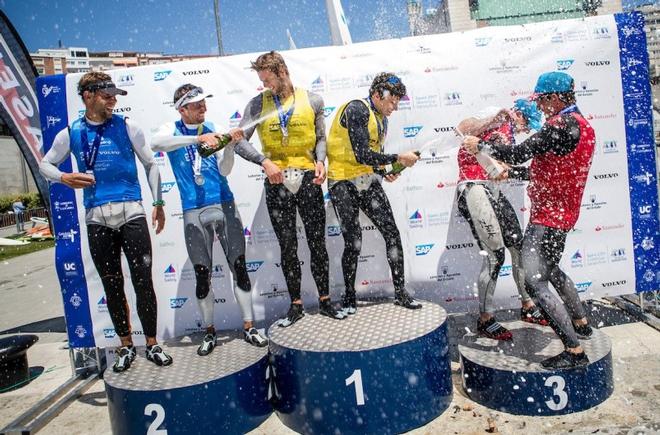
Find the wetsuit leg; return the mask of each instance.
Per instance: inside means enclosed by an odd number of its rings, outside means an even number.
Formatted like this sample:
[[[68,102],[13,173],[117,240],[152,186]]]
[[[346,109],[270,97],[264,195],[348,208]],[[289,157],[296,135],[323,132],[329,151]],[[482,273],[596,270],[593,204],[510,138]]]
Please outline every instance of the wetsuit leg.
[[[549,324],[565,346],[571,348],[579,346],[579,342],[566,307],[549,289],[549,281],[553,272],[557,267],[563,253],[567,232],[565,231],[536,224],[529,224],[526,229],[523,241],[522,255],[523,259],[523,266],[527,288],[533,298],[544,311],[549,320]]]
[[[212,326],[214,323],[214,295],[211,289],[212,248],[213,242],[213,230],[212,225],[214,216],[210,213],[205,215],[203,220],[202,213],[205,209],[193,209],[184,212],[184,232],[186,247],[190,260],[194,267],[196,282],[196,296],[205,326]]]
[[[290,296],[292,302],[293,301],[301,298],[301,270],[297,253],[296,209],[295,196],[282,184],[271,184],[267,179],[265,182],[266,202],[270,219],[281,250],[281,266]]]
[[[157,332],[157,302],[152,279],[152,249],[148,226],[145,217],[140,217],[126,223],[120,227],[122,247],[128,263],[132,282],[136,295],[136,306],[138,315],[143,328],[144,335],[148,337],[155,337]]]
[[[121,236],[120,231],[96,224],[88,224],[87,228],[90,253],[102,283],[106,299],[108,309],[116,334],[121,337],[129,336],[131,332],[130,317],[130,311],[124,290],[124,282],[121,263]]]
[[[330,192],[332,203],[338,217],[344,241],[344,250],[342,256],[342,270],[344,278],[345,288],[346,294],[350,296],[355,295],[355,283],[358,260],[359,255],[361,251],[362,237],[359,219],[359,194],[357,189],[354,184],[348,181],[339,181],[330,188]]]
[[[477,283],[480,305],[480,312],[494,314],[495,310],[492,301],[500,270],[505,258],[503,233],[495,210],[493,197],[488,187],[481,184],[469,184],[464,189],[459,197],[459,210],[470,225],[473,234],[480,248],[486,255],[482,255],[482,264]]]
[[[374,181],[368,189],[360,193],[360,199],[359,203],[360,207],[370,219],[378,229],[384,238],[386,246],[386,255],[391,271],[395,292],[403,291],[405,287],[404,262],[403,250],[399,231],[396,225],[389,201],[379,181]]]
[[[304,176],[301,187],[295,196],[299,213],[304,226],[307,242],[310,250],[311,264],[311,272],[317,287],[319,297],[324,297],[329,295],[329,261],[325,241],[326,216],[322,190],[321,186],[313,183],[314,172],[308,170]]]

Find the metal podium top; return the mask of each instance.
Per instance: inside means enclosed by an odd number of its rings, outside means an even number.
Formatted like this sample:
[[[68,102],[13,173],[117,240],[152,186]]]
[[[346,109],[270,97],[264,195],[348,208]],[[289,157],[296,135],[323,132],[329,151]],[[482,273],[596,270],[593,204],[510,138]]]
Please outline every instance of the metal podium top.
[[[145,358],[145,347],[138,347],[137,357],[128,370],[121,373],[113,372],[110,361],[104,375],[105,382],[112,387],[124,390],[143,391],[152,391],[170,389],[206,383],[239,371],[252,365],[257,362],[267,354],[267,347],[261,348],[253,346],[238,338],[231,337],[230,341],[224,341],[228,338],[218,332],[218,345],[211,354],[204,356],[197,355],[196,351],[202,337],[195,337],[194,342],[165,344],[164,349],[173,357],[173,364],[166,367],[159,367]]]
[[[438,328],[448,318],[445,310],[439,305],[426,301],[420,301],[424,306],[416,311],[393,305],[391,301],[368,304],[359,303],[357,313],[341,321],[317,314],[313,315],[308,314],[292,326],[285,328],[274,325],[269,328],[269,337],[272,343],[283,347],[306,351],[330,352],[345,351],[362,351],[383,348],[418,338]]]
[[[494,369],[528,372],[546,371],[539,363],[545,359],[560,353],[564,350],[564,346],[551,328],[519,321],[501,323],[513,333],[513,341],[502,341],[481,337],[473,333],[466,334],[459,343],[459,353],[466,358],[474,363]],[[587,340],[579,340],[591,363],[595,362],[606,356],[611,351],[611,343],[608,337],[602,332],[594,328],[592,337]]]

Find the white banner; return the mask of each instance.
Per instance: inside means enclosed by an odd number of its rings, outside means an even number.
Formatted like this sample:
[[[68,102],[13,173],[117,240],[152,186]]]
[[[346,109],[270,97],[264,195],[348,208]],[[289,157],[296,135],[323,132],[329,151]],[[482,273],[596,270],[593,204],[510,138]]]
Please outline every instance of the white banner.
[[[625,127],[617,26],[612,15],[581,19],[505,27],[490,27],[471,31],[283,52],[295,85],[321,94],[325,102],[326,123],[328,130],[338,107],[349,99],[365,97],[375,73],[390,70],[401,77],[409,92],[390,119],[386,150],[391,153],[423,148],[421,161],[394,183],[384,183],[404,242],[407,284],[417,297],[438,302],[450,311],[477,310],[476,279],[482,258],[465,220],[458,215],[455,197],[457,174],[457,142],[450,128],[486,106],[510,107],[514,99],[529,96],[540,72],[564,70],[575,78],[578,106],[596,131],[597,147],[584,196],[580,219],[568,238],[561,264],[585,298],[634,292],[635,284]],[[207,120],[230,127],[237,126],[248,100],[264,89],[249,64],[259,54],[248,54],[110,71],[117,85],[128,91],[128,96],[118,97],[117,113],[130,117],[143,127],[148,139],[162,123],[178,119],[172,104],[173,90],[185,83],[194,83],[215,95],[207,101]],[[167,218],[165,230],[159,235],[152,234],[154,282],[159,301],[158,335],[164,339],[200,329],[201,317],[196,300],[194,272],[186,253],[178,188],[166,156],[155,154],[162,176]],[[244,224],[256,319],[266,325],[286,312],[289,300],[280,266],[279,248],[265,208],[262,168],[238,158],[229,179]],[[371,222],[362,214],[364,241],[356,278],[359,297],[391,294],[392,286],[382,238]],[[101,347],[118,344],[104,301],[101,283],[89,255],[85,226],[81,225],[82,250],[96,344]],[[221,246],[216,242],[213,265],[213,287],[216,299],[216,325],[220,328],[239,327],[241,319],[230,285],[231,280]],[[332,299],[338,300],[343,290],[341,263],[343,242],[332,206],[326,194],[327,231]],[[309,269],[310,258],[302,226],[299,222],[299,252],[303,273],[303,297],[307,307],[316,304],[317,294]],[[501,308],[519,306],[508,254],[494,297]],[[525,182],[510,182],[504,189],[524,226],[528,220],[528,200],[524,192]],[[70,122],[80,116],[83,105],[75,90],[80,74],[67,75],[67,103]],[[128,270],[124,262],[127,295],[133,309],[131,314],[136,336],[141,334]],[[138,169],[146,204],[152,201],[142,169]],[[83,222],[82,192],[77,191],[78,219]],[[252,144],[260,147],[256,133]]]

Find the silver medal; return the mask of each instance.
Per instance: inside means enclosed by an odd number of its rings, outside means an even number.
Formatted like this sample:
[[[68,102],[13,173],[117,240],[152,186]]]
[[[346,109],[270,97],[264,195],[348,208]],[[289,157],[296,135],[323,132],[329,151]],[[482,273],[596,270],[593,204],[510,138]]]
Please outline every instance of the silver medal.
[[[202,186],[205,182],[204,176],[200,174],[196,174],[194,178],[195,183],[199,186]]]

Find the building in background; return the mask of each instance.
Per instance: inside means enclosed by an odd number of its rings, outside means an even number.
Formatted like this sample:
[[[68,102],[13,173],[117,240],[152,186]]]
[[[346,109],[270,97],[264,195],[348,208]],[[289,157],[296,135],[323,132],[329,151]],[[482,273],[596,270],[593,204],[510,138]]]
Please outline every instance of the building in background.
[[[438,0],[428,3],[432,4],[425,9],[421,0],[407,0],[407,8],[409,27],[411,36],[442,33],[446,33],[451,31],[449,19],[448,0]]]

